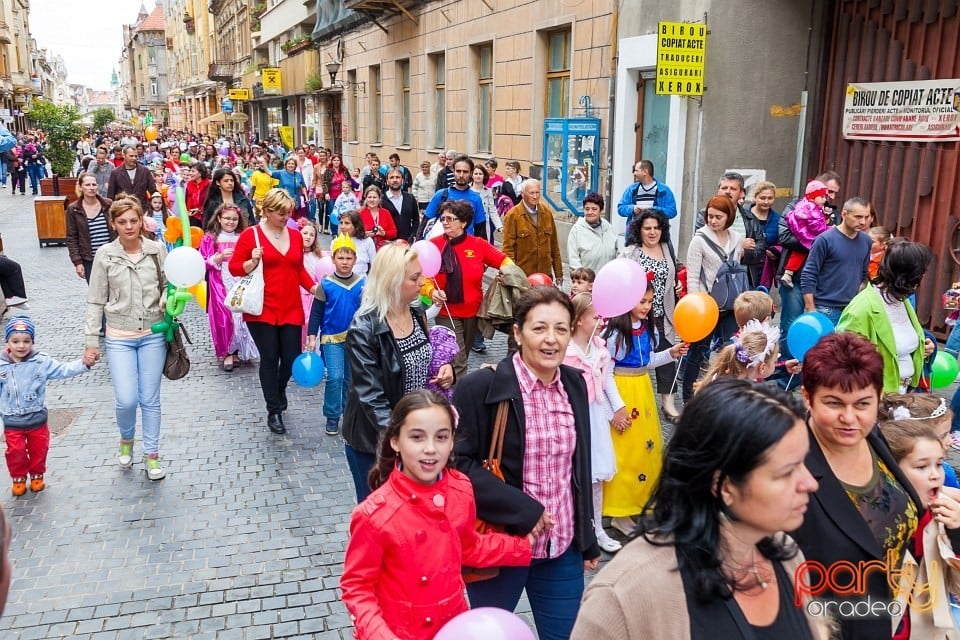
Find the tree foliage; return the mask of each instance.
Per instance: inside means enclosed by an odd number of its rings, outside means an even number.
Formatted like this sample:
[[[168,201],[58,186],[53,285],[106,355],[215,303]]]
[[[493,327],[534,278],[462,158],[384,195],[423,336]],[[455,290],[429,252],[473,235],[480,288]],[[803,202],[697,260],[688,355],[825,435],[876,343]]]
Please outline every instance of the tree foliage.
[[[34,99],[31,104],[28,116],[34,127],[41,128],[45,134],[44,154],[49,161],[54,173],[61,176],[68,176],[72,174],[75,156],[72,146],[83,134],[84,130],[78,123],[80,116],[78,110],[72,105],[58,105],[46,100]]]
[[[116,116],[112,108],[106,107],[98,107],[93,113],[93,129],[101,131],[106,128],[108,124],[116,119]]]

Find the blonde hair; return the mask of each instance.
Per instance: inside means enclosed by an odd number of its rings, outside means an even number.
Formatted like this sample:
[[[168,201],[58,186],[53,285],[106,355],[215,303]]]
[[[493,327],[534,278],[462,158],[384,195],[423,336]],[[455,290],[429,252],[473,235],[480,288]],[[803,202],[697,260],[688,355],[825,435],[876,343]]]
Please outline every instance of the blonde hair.
[[[760,322],[764,322],[773,316],[774,310],[774,302],[772,297],[768,294],[761,291],[751,290],[742,293],[738,295],[734,302],[733,310],[736,322],[739,327],[743,327],[748,321],[753,320]]]
[[[581,292],[573,297],[571,300],[574,309],[572,321],[573,329],[575,332],[577,323],[584,314],[593,306],[592,299],[592,294],[588,292]]]
[[[756,198],[757,194],[769,190],[773,190],[776,196],[776,186],[773,182],[767,181],[762,181],[755,184],[751,189],[751,198]]]
[[[384,321],[389,311],[403,305],[400,295],[401,286],[406,276],[406,266],[419,259],[417,252],[403,245],[391,243],[385,246],[377,253],[368,273],[357,315],[375,313],[380,321]]]
[[[276,188],[271,188],[261,201],[261,210],[277,212],[285,214],[289,214],[293,209],[295,204],[293,198],[284,189]]]
[[[779,355],[779,343],[770,345],[768,335],[761,331],[745,331],[736,339],[734,344],[727,345],[719,353],[710,367],[700,380],[697,386],[697,392],[718,377],[747,377],[752,370],[756,370],[761,365],[774,366]],[[769,349],[769,355],[762,363],[753,363],[749,361]]]

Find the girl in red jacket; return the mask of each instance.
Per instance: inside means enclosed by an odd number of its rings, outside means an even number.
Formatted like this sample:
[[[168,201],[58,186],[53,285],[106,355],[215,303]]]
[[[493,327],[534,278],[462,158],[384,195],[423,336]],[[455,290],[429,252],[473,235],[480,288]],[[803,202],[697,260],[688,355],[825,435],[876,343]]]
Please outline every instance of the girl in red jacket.
[[[474,527],[476,514],[472,485],[467,477],[449,465],[457,419],[453,407],[441,396],[429,390],[416,390],[400,400],[393,411],[387,428],[381,435],[377,463],[368,476],[374,492],[353,511],[341,583],[342,599],[351,615],[358,640],[430,640],[449,620],[468,609],[460,567],[526,566],[531,561],[531,539],[496,533],[477,534]]]

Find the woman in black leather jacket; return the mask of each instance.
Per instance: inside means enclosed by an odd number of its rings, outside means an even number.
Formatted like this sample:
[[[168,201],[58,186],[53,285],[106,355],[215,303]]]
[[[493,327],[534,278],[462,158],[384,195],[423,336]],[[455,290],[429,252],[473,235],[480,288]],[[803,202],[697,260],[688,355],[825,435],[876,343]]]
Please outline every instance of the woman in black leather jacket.
[[[371,493],[367,477],[376,460],[377,443],[380,431],[386,428],[392,409],[405,394],[424,387],[428,381],[427,372],[432,353],[424,315],[409,305],[418,299],[423,280],[417,253],[403,245],[389,244],[379,251],[367,277],[360,306],[348,332],[346,354],[352,377],[343,417],[343,435],[346,442],[345,452],[355,486],[358,504]],[[454,382],[453,367],[449,364],[441,367],[436,378],[428,380],[448,389]]]

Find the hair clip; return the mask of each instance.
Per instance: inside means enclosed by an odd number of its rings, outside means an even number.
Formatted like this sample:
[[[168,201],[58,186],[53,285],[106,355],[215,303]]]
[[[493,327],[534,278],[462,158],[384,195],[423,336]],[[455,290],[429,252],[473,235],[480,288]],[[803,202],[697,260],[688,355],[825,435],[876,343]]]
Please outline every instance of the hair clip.
[[[457,409],[454,405],[450,404],[450,408],[454,418],[453,425],[453,430],[456,431],[459,425],[460,417],[459,413]]]
[[[746,364],[751,361],[751,357],[743,344],[736,340],[734,341],[735,351],[735,357],[737,361]]]
[[[656,275],[653,271],[647,271],[645,275],[648,283],[652,283],[655,281]]]
[[[902,405],[898,405],[891,410],[890,414],[893,420],[908,420],[912,418],[911,412],[907,407]]]
[[[748,362],[740,359],[738,353],[738,360],[748,365],[748,367],[756,366],[763,363],[773,353],[773,349],[778,345],[780,337],[780,331],[778,327],[752,319],[745,323],[740,333],[741,336],[747,333],[756,332],[764,334],[766,338],[766,344],[762,350],[750,358]],[[746,351],[742,344],[739,340],[735,339],[734,344],[738,345]]]

